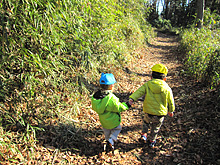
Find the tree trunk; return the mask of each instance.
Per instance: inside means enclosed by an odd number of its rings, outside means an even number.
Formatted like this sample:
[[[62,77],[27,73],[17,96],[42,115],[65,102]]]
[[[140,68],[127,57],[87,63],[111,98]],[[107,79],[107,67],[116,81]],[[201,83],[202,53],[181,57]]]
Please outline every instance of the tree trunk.
[[[168,3],[169,5],[169,1],[167,0],[165,0],[165,19],[168,19],[169,8]]]
[[[198,28],[202,28],[203,24],[201,23],[203,23],[204,9],[205,0],[197,0],[197,18],[198,22],[197,20],[197,26]]]

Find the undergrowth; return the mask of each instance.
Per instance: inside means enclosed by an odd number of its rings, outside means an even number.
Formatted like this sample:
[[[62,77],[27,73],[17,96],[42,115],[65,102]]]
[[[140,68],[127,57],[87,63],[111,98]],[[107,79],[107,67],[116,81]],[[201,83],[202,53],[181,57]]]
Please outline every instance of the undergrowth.
[[[185,59],[185,66],[189,75],[193,77],[197,80],[202,82],[203,83],[207,86],[213,88],[219,88],[220,76],[220,43],[219,45],[220,37],[220,29],[219,31],[220,23],[220,16],[214,13],[211,14],[209,10],[207,10],[204,15],[205,15],[203,24],[203,28],[199,29],[193,27],[189,29],[185,29],[181,35],[181,48],[185,51],[187,55]]]

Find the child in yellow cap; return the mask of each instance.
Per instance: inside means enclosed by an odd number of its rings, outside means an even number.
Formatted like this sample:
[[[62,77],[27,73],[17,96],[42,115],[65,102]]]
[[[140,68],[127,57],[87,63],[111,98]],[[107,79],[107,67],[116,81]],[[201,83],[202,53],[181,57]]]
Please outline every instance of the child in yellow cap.
[[[175,106],[172,91],[171,89],[165,81],[166,81],[166,76],[168,72],[168,69],[162,64],[157,64],[152,67],[152,73],[151,80],[150,80],[144,84],[136,91],[129,97],[129,103],[131,104],[139,98],[145,95],[145,97],[143,105],[143,110],[144,114],[142,132],[141,139],[143,142],[147,142],[147,138],[150,143],[150,147],[155,147],[153,146],[157,143],[156,142],[157,135],[163,123],[164,119],[164,118],[167,114],[172,117],[173,117],[173,113],[175,109]],[[148,137],[147,134],[150,129],[150,133]]]

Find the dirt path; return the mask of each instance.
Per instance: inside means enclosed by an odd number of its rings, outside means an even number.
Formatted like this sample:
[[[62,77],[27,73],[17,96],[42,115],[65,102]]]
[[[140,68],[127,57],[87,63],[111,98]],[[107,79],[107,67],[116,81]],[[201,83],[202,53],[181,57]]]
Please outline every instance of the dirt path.
[[[128,157],[127,161],[121,164],[136,164],[134,163],[146,164],[219,164],[219,133],[215,132],[219,129],[218,125],[220,124],[219,115],[219,109],[217,105],[219,95],[216,91],[205,88],[198,82],[196,82],[185,75],[181,61],[182,56],[178,49],[178,37],[160,33],[158,33],[157,37],[150,43],[148,48],[144,50],[140,53],[140,60],[127,69],[130,74],[124,78],[121,82],[125,83],[128,79],[128,95],[139,87],[146,81],[150,79],[150,68],[155,64],[160,62],[166,65],[169,70],[167,78],[167,82],[173,91],[176,105],[175,117],[171,118],[167,116],[159,134],[157,142],[157,145],[154,150],[142,145],[138,141],[141,132],[141,120],[142,100],[137,102],[131,111],[128,111],[123,114],[123,120],[124,128],[119,139],[123,142],[118,144],[119,146],[119,151],[122,151],[121,155],[125,154],[125,157]]]
[[[97,163],[106,164],[110,163],[117,164],[175,164],[179,161],[177,157],[175,160],[176,154],[182,150],[181,142],[176,135],[175,124],[177,120],[177,115],[172,119],[167,117],[164,125],[161,129],[161,133],[158,137],[157,147],[153,150],[149,148],[145,145],[141,144],[138,140],[140,136],[142,124],[142,106],[143,100],[140,100],[135,103],[131,110],[122,113],[122,121],[123,129],[118,138],[119,141],[116,145],[115,155],[113,157],[111,154],[99,153],[99,155],[92,158]],[[122,72],[115,72],[115,75],[118,82],[118,89],[115,91],[119,91],[118,96],[122,101],[126,101],[129,95],[150,79],[151,68],[154,64],[159,63],[163,63],[168,67],[169,71],[168,77],[168,81],[167,81],[171,88],[175,87],[174,92],[174,97],[179,90],[178,87],[181,86],[182,81],[178,81],[179,72],[181,65],[179,64],[177,59],[178,55],[177,46],[178,48],[178,37],[176,36],[167,35],[162,33],[158,33],[158,35],[148,46],[148,47],[136,52],[137,56],[137,61],[135,61]],[[101,136],[100,140],[105,137]],[[102,147],[97,150],[102,150]]]
[[[207,115],[205,112],[210,109],[217,109],[212,106],[214,101],[211,96],[219,96],[216,92],[202,88],[201,85],[196,82],[185,77],[182,67],[181,60],[182,55],[178,50],[178,36],[174,36],[158,32],[157,37],[150,43],[146,49],[142,49],[137,54],[138,60],[126,68],[123,72],[116,74],[119,88],[115,91],[121,91],[118,95],[122,101],[126,101],[129,95],[141,86],[145,82],[150,79],[150,68],[157,63],[163,63],[168,67],[169,71],[167,78],[167,82],[173,91],[176,105],[175,117],[171,118],[167,116],[159,134],[156,147],[152,150],[147,146],[139,143],[138,138],[140,137],[142,121],[141,117],[142,111],[142,100],[137,101],[131,110],[122,113],[122,119],[123,129],[119,137],[119,141],[116,147],[115,156],[103,153],[99,153],[99,155],[92,158],[96,163],[105,164],[180,164],[216,164],[218,156],[218,140],[219,136],[214,130],[219,130],[218,125],[211,129],[210,128],[209,124],[212,125],[216,122],[220,123],[215,116],[219,116],[219,112],[214,112]],[[104,138],[102,135],[100,140]]]
[[[138,141],[141,132],[142,118],[141,120],[142,108],[142,100],[136,101],[132,109],[122,113],[122,121],[123,129],[118,138],[118,144],[117,142],[114,156],[110,153],[106,154],[103,150],[102,143],[104,138],[98,118],[98,115],[92,110],[90,105],[86,106],[87,108],[81,110],[82,114],[78,117],[79,121],[86,121],[74,126],[60,126],[57,128],[50,128],[51,131],[44,138],[49,142],[44,142],[43,146],[48,146],[50,154],[54,155],[53,160],[54,164],[59,164],[64,158],[67,164],[159,164],[166,164],[170,165],[175,164],[216,164],[220,162],[219,157],[219,111],[216,102],[219,94],[215,91],[204,88],[198,83],[185,77],[180,60],[182,56],[178,50],[178,37],[157,32],[158,34],[154,41],[150,42],[147,48],[144,48],[135,53],[137,60],[132,63],[123,70],[112,70],[118,82],[115,91],[121,101],[127,101],[129,95],[150,79],[150,68],[155,64],[160,62],[166,65],[169,70],[167,82],[173,91],[176,105],[176,110],[174,118],[166,117],[158,137],[155,149],[151,149],[147,146],[142,144]],[[59,134],[59,130],[67,134]],[[60,148],[59,153],[54,148]],[[42,151],[45,149],[42,146]]]
[[[138,138],[140,138],[142,120],[141,118],[142,110],[142,106],[143,100],[140,99],[134,106],[131,110],[124,113],[122,119],[122,123],[124,124],[124,128],[119,137],[121,141],[118,145],[120,147],[118,151],[124,151],[125,154],[131,158],[122,164],[132,164],[136,163],[145,164],[175,164],[179,162],[178,157],[175,159],[176,156],[182,149],[181,141],[179,141],[178,137],[180,133],[175,130],[176,123],[178,115],[176,115],[172,118],[167,117],[162,128],[157,141],[157,146],[152,151],[149,147],[139,143]],[[149,44],[147,49],[142,50],[140,54],[139,60],[129,67],[130,78],[128,90],[130,90],[130,92],[134,92],[137,88],[144,84],[148,80],[150,80],[151,67],[157,63],[162,63],[166,65],[169,69],[169,73],[167,77],[167,82],[173,90],[175,99],[178,99],[177,93],[182,89],[178,89],[179,86],[183,86],[181,80],[179,80],[179,70],[181,70],[181,65],[178,61],[177,58],[179,54],[178,51],[178,37],[165,34],[161,33],[158,33],[157,37]],[[129,78],[124,78],[123,83]],[[120,149],[124,147],[124,150]]]

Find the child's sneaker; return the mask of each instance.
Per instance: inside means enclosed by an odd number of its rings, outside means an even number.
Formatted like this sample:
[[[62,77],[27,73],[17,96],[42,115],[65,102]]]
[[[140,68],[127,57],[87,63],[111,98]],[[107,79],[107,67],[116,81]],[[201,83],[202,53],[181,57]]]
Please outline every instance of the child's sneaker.
[[[151,141],[150,139],[150,145],[148,145],[152,148],[154,148],[154,147],[156,143],[156,139],[155,141]]]
[[[114,151],[114,144],[113,146],[110,142],[109,145],[109,149],[110,151]]]
[[[139,140],[144,143],[148,142],[147,141],[147,135],[143,133],[141,136],[141,138]]]
[[[112,145],[109,141],[106,141],[105,145],[104,143],[104,151],[106,152],[110,152],[110,151],[114,152],[114,145]]]

